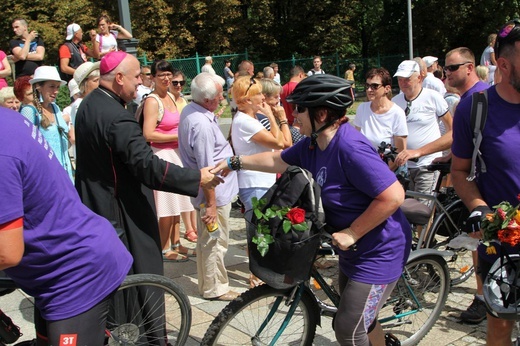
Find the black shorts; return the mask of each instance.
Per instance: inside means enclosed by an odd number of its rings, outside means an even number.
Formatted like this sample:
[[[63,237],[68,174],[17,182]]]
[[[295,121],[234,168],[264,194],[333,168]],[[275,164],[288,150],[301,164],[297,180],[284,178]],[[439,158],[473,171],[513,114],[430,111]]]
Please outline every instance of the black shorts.
[[[68,345],[66,346],[100,345],[104,345],[106,324],[109,305],[112,294],[111,294],[89,310],[76,316],[66,319],[54,321],[47,321],[40,315],[39,310],[35,307],[34,319],[37,336],[37,346],[45,346],[50,345],[57,346]]]

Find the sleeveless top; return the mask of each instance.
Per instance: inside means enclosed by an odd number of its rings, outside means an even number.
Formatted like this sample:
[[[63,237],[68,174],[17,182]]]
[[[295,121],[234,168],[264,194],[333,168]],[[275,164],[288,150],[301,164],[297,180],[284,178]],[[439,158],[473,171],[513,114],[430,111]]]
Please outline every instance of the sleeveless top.
[[[46,128],[41,127],[41,116],[33,105],[23,105],[20,109],[20,113],[35,125],[40,131],[54,153],[59,162],[67,172],[72,182],[74,183],[72,168],[72,166],[68,152],[68,147],[69,143],[68,138],[68,125],[63,118],[61,111],[56,104],[52,103],[52,105],[56,121]]]
[[[178,128],[180,120],[180,114],[178,111],[172,112],[165,108],[164,109],[164,113],[163,117],[161,121],[158,125],[155,130],[160,133],[167,134],[178,134]],[[151,142],[151,146],[155,148],[168,149],[178,149],[178,142],[176,139],[175,141],[165,142],[161,143]]]

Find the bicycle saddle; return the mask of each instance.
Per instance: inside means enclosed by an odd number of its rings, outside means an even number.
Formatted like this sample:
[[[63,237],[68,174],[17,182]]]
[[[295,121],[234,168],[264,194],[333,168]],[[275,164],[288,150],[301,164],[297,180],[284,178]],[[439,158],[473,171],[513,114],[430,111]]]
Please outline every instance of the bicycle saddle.
[[[432,213],[432,209],[426,205],[413,198],[406,198],[400,207],[409,222],[414,224],[421,225],[427,224]]]
[[[447,162],[449,163],[437,163],[431,164],[426,167],[429,171],[439,171],[444,174],[446,174],[450,173],[451,163]]]

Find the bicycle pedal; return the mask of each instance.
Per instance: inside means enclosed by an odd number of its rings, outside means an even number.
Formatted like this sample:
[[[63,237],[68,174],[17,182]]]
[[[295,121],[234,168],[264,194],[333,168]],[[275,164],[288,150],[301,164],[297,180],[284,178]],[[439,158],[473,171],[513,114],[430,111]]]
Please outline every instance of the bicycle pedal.
[[[401,346],[401,344],[399,340],[394,335],[390,333],[386,333],[385,336],[385,345],[388,346]]]

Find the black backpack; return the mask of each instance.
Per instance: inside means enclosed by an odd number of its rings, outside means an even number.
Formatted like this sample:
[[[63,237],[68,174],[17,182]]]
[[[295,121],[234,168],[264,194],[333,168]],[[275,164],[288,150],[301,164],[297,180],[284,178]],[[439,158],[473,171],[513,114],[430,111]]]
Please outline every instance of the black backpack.
[[[268,222],[271,235],[274,239],[274,243],[270,244],[267,254],[263,257],[252,240],[256,233],[256,226],[259,221],[253,212],[252,227],[248,227],[248,239],[250,266],[250,271],[270,286],[280,289],[292,287],[309,278],[313,262],[320,243],[320,235],[324,227],[324,216],[321,204],[321,188],[314,180],[311,173],[297,166],[290,166],[267,192],[261,197],[268,202],[262,209],[262,213],[272,206],[287,207],[298,207],[305,210],[305,220],[310,227],[305,231],[299,231],[291,230],[286,234],[283,229],[283,220],[277,217],[271,218]]]

